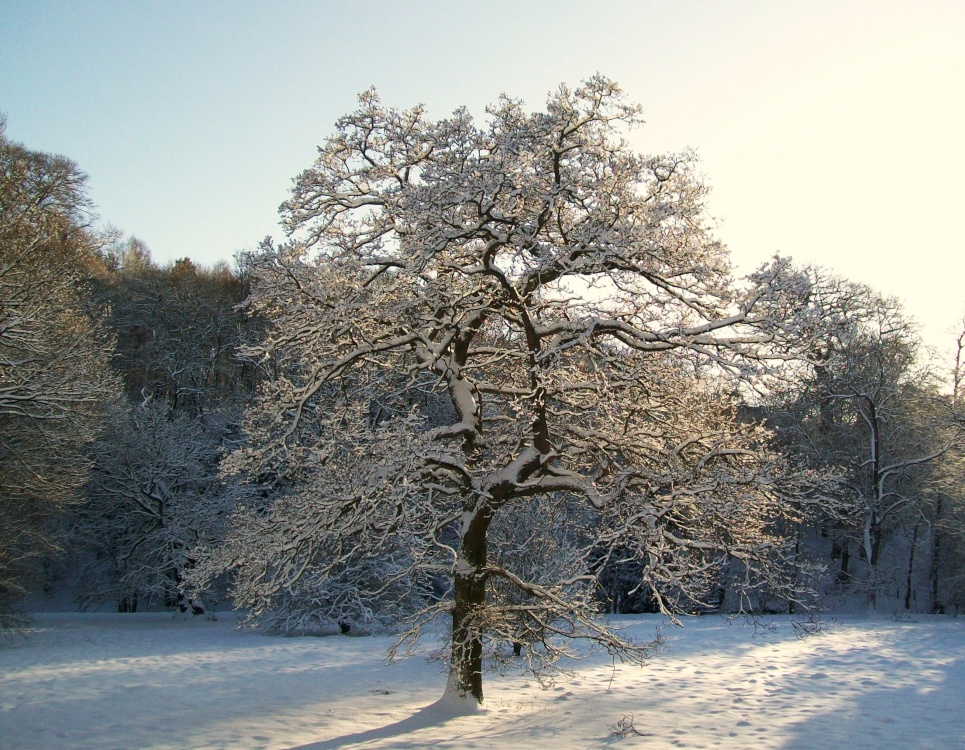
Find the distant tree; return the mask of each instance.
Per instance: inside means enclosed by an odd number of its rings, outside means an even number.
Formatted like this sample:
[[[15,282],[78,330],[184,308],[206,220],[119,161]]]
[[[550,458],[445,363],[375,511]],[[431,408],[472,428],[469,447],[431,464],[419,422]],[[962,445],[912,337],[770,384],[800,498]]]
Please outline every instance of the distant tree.
[[[208,270],[184,258],[162,268],[153,262],[148,248],[136,238],[114,241],[100,252],[104,270],[92,285],[97,302],[108,312],[104,320],[117,339],[112,361],[123,379],[127,400],[113,411],[110,431],[94,445],[95,473],[87,488],[89,503],[66,519],[72,551],[70,567],[58,575],[76,581],[81,602],[116,601],[122,610],[178,603],[181,575],[191,564],[189,548],[212,541],[220,530],[215,516],[223,519],[233,509],[227,506],[235,497],[218,475],[219,450],[238,428],[241,406],[258,379],[253,367],[235,357],[248,323],[239,306],[244,290],[238,275],[223,263]]]
[[[252,389],[255,379],[251,367],[238,360],[235,354],[245,335],[245,315],[237,307],[243,298],[243,285],[235,273],[223,263],[209,270],[182,258],[164,269],[152,263],[149,250],[139,241],[133,238],[108,248],[106,256],[110,271],[98,285],[98,295],[110,309],[109,323],[117,336],[116,366],[124,378],[130,403],[138,403],[146,397],[165,400],[175,410],[197,415],[240,404]]]
[[[85,194],[85,178],[74,163],[62,157],[33,152],[7,139],[4,120],[0,120],[0,626],[25,590],[23,581],[37,559],[57,546],[46,523],[53,514],[82,499],[89,466],[86,450],[102,425],[105,407],[120,393],[107,362],[112,343],[96,311],[91,308],[87,283],[98,267],[97,250],[102,241],[91,229],[90,205]]]
[[[278,377],[264,384],[246,419],[248,446],[230,457],[228,470],[290,484],[276,503],[241,514],[219,563],[236,571],[235,592],[242,604],[261,610],[308,575],[327,581],[388,551],[392,564],[369,594],[378,597],[392,583],[434,589],[403,635],[401,648],[436,614],[451,620],[450,692],[472,702],[482,700],[483,652],[492,637],[541,644],[549,662],[568,638],[585,639],[630,659],[641,659],[646,649],[626,642],[597,618],[600,600],[586,594],[600,558],[629,550],[660,610],[671,612],[703,598],[722,569],[737,565],[736,589],[755,588],[784,550],[768,523],[784,513],[776,462],[762,431],[738,423],[733,400],[715,403],[688,383],[681,362],[712,363],[722,373],[750,379],[758,358],[789,351],[783,328],[796,329],[800,281],[780,259],[753,276],[743,290],[732,284],[725,249],[708,232],[691,155],[644,158],[629,151],[618,133],[639,121],[639,108],[625,103],[616,84],[597,76],[573,92],[562,86],[541,113],[529,114],[515,101],[503,97],[480,126],[463,110],[433,122],[421,110],[386,109],[372,90],[360,96],[361,109],[341,119],[312,168],[301,174],[282,213],[292,241],[277,248],[268,241],[247,262],[253,288],[247,306],[266,320],[266,341],[248,354],[271,359]],[[509,553],[527,531],[516,523],[565,502],[584,505],[593,539],[553,577]],[[425,404],[442,396],[445,409],[429,412]]]
[[[79,596],[86,601],[116,601],[119,611],[132,612],[140,606],[162,605],[202,611],[200,602],[186,600],[180,587],[193,563],[192,550],[203,544],[209,545],[223,537],[225,524],[236,500],[235,486],[219,477],[220,425],[205,425],[203,419],[173,412],[166,402],[149,401],[116,414],[110,432],[93,445],[94,468],[87,490],[87,502],[71,513],[69,542],[80,578]]]
[[[815,329],[797,378],[793,379],[774,422],[813,465],[842,471],[843,506],[832,506],[833,512],[818,520],[844,535],[839,544],[840,580],[851,581],[852,555],[857,552],[867,566],[869,592],[873,598],[879,586],[881,549],[889,528],[895,533],[908,524],[913,560],[920,521],[927,523],[942,460],[963,439],[947,399],[940,394],[935,371],[925,359],[913,323],[906,317],[898,301],[878,294],[868,287],[841,279],[812,268],[805,271],[811,279],[810,303]]]
[[[938,472],[938,486],[935,493],[933,521],[934,527],[934,541],[931,564],[932,601],[934,612],[958,612],[965,608],[965,446],[960,443],[942,459]],[[962,387],[965,362],[965,318],[955,340],[951,386],[951,403],[954,417],[960,429],[965,429],[965,411],[962,407]]]
[[[953,408],[959,409],[963,395],[962,391],[965,378],[965,317],[962,318],[961,325],[961,331],[957,334],[954,355],[954,363],[952,373],[952,402]]]

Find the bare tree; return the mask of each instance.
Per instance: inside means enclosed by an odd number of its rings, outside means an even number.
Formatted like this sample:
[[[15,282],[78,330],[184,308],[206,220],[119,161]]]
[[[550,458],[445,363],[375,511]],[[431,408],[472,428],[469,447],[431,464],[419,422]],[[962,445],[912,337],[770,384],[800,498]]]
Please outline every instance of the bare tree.
[[[107,364],[111,343],[98,316],[91,310],[86,282],[97,269],[97,249],[101,240],[90,228],[90,207],[84,193],[84,175],[65,158],[30,151],[6,138],[4,121],[0,119],[0,611],[5,611],[24,592],[23,579],[36,559],[56,546],[45,524],[53,513],[81,499],[89,464],[85,451],[102,424],[104,408],[119,392]]]
[[[954,356],[954,364],[952,374],[952,404],[954,408],[958,408],[962,394],[962,381],[965,374],[965,318],[963,318],[961,329],[956,338],[956,344]]]
[[[932,603],[935,612],[953,611],[957,614],[965,605],[965,493],[963,489],[965,477],[965,447],[960,443],[942,459],[938,474],[938,487],[935,493],[933,543],[931,566]],[[965,415],[962,411],[962,379],[965,362],[965,319],[963,319],[960,332],[956,334],[951,384],[951,402],[954,418],[961,430],[965,426]]]
[[[751,378],[757,358],[788,353],[781,325],[794,321],[801,281],[778,259],[738,290],[729,274],[726,250],[710,235],[690,154],[642,158],[620,140],[621,129],[639,123],[639,107],[625,103],[616,84],[597,76],[573,92],[565,87],[550,96],[545,112],[527,113],[519,102],[503,97],[478,126],[464,109],[441,121],[428,120],[420,106],[406,112],[384,107],[373,90],[360,96],[360,110],[341,119],[312,168],[301,174],[282,213],[292,241],[277,248],[267,241],[247,262],[253,281],[248,307],[268,321],[267,341],[248,354],[270,359],[278,377],[266,384],[246,417],[249,446],[230,457],[228,470],[289,483],[291,489],[271,507],[245,512],[219,562],[236,571],[235,595],[251,607],[270,607],[273,595],[292,588],[307,574],[336,577],[360,559],[377,559],[384,550],[398,567],[385,574],[377,595],[401,580],[433,590],[402,636],[403,647],[434,615],[451,619],[450,692],[482,702],[483,651],[488,637],[515,639],[521,628],[551,661],[570,639],[586,639],[623,657],[641,659],[646,649],[626,642],[597,618],[599,600],[585,595],[595,559],[627,548],[643,562],[641,584],[667,612],[705,596],[716,571],[736,563],[746,571],[740,583],[753,587],[781,546],[767,523],[783,513],[776,457],[766,449],[767,434],[737,421],[735,401],[721,389],[695,387],[684,366],[712,363],[722,374]],[[578,502],[593,516],[593,542],[581,550],[582,571],[567,565],[554,580],[529,575],[492,530],[508,527],[539,503]]]
[[[843,505],[819,521],[843,529],[845,537],[840,546],[840,579],[851,580],[851,557],[853,544],[868,567],[868,590],[873,599],[879,586],[881,549],[889,525],[894,531],[908,524],[911,542],[909,572],[914,561],[919,524],[930,525],[929,516],[943,458],[961,442],[962,435],[947,398],[940,393],[934,367],[925,358],[913,324],[897,300],[884,297],[869,288],[811,268],[804,271],[811,279],[810,304],[815,328],[795,378],[791,382],[776,424],[782,424],[796,446],[815,465],[843,471]]]

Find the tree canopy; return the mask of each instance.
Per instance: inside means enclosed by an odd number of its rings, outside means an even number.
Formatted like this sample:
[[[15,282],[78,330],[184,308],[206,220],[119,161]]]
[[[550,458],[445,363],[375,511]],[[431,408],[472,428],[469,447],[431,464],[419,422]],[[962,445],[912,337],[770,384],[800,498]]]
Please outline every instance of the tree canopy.
[[[374,599],[402,580],[424,591],[409,637],[436,613],[451,617],[451,691],[482,701],[482,657],[490,639],[526,641],[547,664],[564,651],[560,637],[586,638],[624,657],[643,655],[596,618],[593,565],[616,555],[642,560],[640,586],[663,612],[695,606],[711,595],[713,573],[732,565],[748,588],[777,571],[781,545],[769,526],[784,511],[778,495],[797,491],[767,449],[764,431],[742,424],[724,378],[752,379],[763,359],[783,356],[796,329],[802,280],[778,259],[739,286],[730,274],[727,252],[710,231],[692,154],[641,157],[621,137],[641,116],[613,82],[597,76],[573,91],[561,86],[541,112],[528,113],[520,102],[503,96],[478,125],[465,109],[433,122],[420,107],[402,111],[385,107],[373,90],[360,95],[360,109],[342,118],[312,167],[299,176],[281,214],[292,239],[279,247],[267,241],[245,261],[253,282],[248,307],[267,322],[266,343],[247,351],[275,368],[247,416],[247,447],[235,453],[228,466],[287,487],[275,505],[243,513],[222,565],[236,570],[236,597],[259,612],[312,576],[323,586],[365,560],[383,556],[394,561],[376,585],[362,576],[354,580]],[[528,574],[502,547],[493,525],[511,525],[546,500],[582,504],[581,532],[564,543],[581,551],[552,580]]]
[[[6,138],[5,122],[0,118],[0,611],[6,612],[24,592],[23,577],[31,562],[54,544],[44,525],[51,512],[81,500],[88,470],[87,447],[99,430],[104,407],[119,393],[108,360],[112,343],[97,312],[91,308],[86,284],[95,269],[100,238],[90,227],[90,206],[85,193],[85,176],[66,158],[30,151]]]

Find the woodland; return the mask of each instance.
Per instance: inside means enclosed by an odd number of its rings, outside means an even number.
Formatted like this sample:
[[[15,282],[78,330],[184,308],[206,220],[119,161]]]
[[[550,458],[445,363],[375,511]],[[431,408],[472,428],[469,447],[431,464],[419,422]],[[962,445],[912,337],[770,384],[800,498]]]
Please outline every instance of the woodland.
[[[623,639],[603,615],[866,611],[956,614],[965,603],[965,421],[961,406],[965,326],[942,353],[923,346],[910,310],[862,283],[776,256],[746,278],[734,278],[726,248],[715,238],[694,154],[635,154],[622,138],[641,116],[615,83],[598,75],[573,89],[561,87],[537,113],[504,96],[478,121],[463,109],[442,120],[385,106],[372,89],[337,123],[279,211],[287,240],[262,244],[210,269],[185,259],[159,266],[142,242],[100,227],[78,165],[0,137],[0,627],[16,628],[28,596],[65,596],[73,608],[124,611],[239,609],[246,624],[276,633],[393,633],[392,657],[408,654],[426,629],[446,633],[451,693],[481,703],[484,671],[492,665],[519,663],[542,680],[583,642],[632,662],[646,658],[651,646]]]

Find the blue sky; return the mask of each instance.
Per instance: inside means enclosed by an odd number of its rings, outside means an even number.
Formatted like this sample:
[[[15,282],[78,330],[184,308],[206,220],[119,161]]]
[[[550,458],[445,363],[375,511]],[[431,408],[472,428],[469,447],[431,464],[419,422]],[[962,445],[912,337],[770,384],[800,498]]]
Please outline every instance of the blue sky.
[[[696,148],[712,192],[709,207],[740,268],[748,270],[777,252],[822,265],[904,299],[932,342],[947,348],[965,309],[965,246],[959,226],[965,189],[965,3],[958,0],[637,2],[505,1],[471,2],[59,2],[4,0],[0,3],[0,110],[7,112],[9,136],[34,149],[64,153],[86,170],[101,219],[146,241],[158,261],[187,257],[209,264],[279,233],[276,208],[340,115],[354,108],[356,94],[374,83],[387,104],[404,107],[420,102],[440,118],[462,104],[478,115],[504,91],[536,109],[560,82],[574,84],[598,71],[620,82],[631,98],[643,104],[648,125],[632,134],[633,147],[646,153]]]

